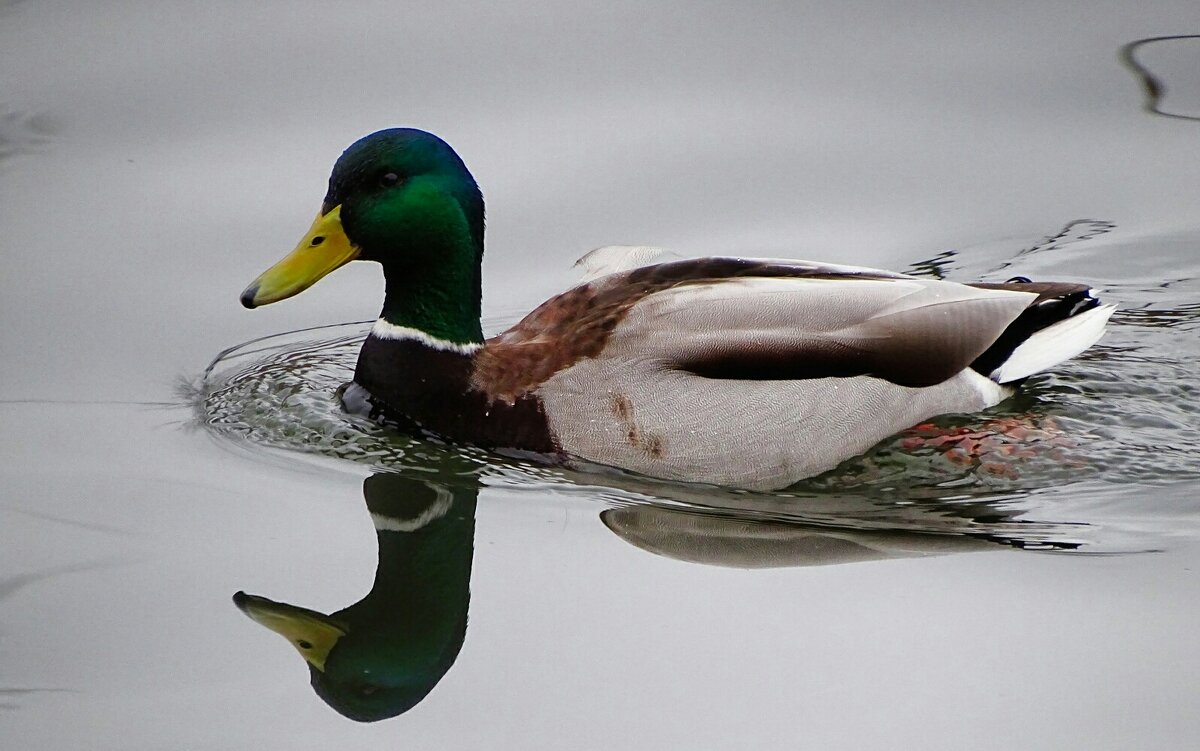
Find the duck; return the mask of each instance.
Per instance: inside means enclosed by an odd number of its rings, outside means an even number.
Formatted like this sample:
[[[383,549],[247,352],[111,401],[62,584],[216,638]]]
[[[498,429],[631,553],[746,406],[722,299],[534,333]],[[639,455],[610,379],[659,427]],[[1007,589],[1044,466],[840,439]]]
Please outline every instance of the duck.
[[[939,415],[980,412],[1007,400],[1025,379],[1080,354],[1099,340],[1116,305],[1103,304],[1089,284],[1013,279],[1004,283],[961,283],[837,263],[729,256],[658,261],[609,253],[588,266],[588,279],[545,301],[513,326],[485,340],[481,326],[481,265],[484,249],[484,200],[477,182],[458,153],[443,139],[416,128],[389,128],[351,143],[336,161],[317,217],[294,250],[251,282],[239,299],[251,309],[292,297],[351,260],[380,264],[385,282],[383,308],[361,347],[352,381],[340,392],[344,407],[415,434],[577,468],[630,472],[662,480],[774,491],[825,472],[905,429]]]

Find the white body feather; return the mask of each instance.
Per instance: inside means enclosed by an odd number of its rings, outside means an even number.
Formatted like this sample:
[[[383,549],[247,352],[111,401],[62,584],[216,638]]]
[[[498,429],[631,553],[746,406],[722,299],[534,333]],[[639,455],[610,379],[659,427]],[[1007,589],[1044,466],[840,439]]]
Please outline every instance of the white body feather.
[[[620,467],[655,477],[754,489],[777,489],[828,470],[902,430],[939,414],[975,412],[996,405],[1014,392],[1007,384],[1076,356],[1099,339],[1115,306],[1097,307],[1036,332],[987,378],[966,366],[934,386],[908,387],[874,376],[746,380],[702,377],[679,364],[723,353],[733,358],[752,350],[803,354],[822,351],[887,352],[888,348],[914,354],[914,361],[948,356],[967,364],[988,346],[1037,298],[1031,292],[987,289],[863,268],[780,259],[777,264],[812,267],[828,273],[881,275],[881,279],[750,277],[680,286],[653,293],[635,304],[597,357],[584,359],[551,377],[538,388],[552,431],[565,451],[589,462]],[[589,281],[661,260],[663,249],[640,246],[606,246],[579,259]]]
[[[930,279],[842,280],[790,278],[748,278],[735,281],[679,287],[649,295],[632,308],[599,357],[585,359],[551,377],[538,390],[552,429],[564,450],[587,461],[624,468],[656,477],[756,489],[777,489],[829,469],[898,432],[937,414],[977,411],[997,404],[1012,391],[968,369],[934,386],[914,388],[867,376],[771,380],[709,379],[673,366],[693,353],[754,341],[781,342],[785,347],[807,338],[837,336],[868,342],[886,335],[888,325],[909,315],[951,339],[966,329],[986,329],[989,342],[1029,304],[1031,293],[985,290]]]

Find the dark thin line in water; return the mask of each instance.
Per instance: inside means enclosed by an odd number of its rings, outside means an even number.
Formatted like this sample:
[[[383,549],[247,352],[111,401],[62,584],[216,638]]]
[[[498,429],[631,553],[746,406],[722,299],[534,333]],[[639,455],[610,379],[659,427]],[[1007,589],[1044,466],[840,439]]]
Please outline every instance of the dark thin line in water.
[[[373,323],[373,320],[365,320],[321,325],[261,336],[229,347],[223,350],[216,355],[206,368],[201,379],[207,380],[216,366],[228,356],[252,344],[287,335],[340,327],[352,325],[362,325]]]
[[[19,513],[34,518],[103,533],[127,537],[139,537],[140,535],[129,530],[102,524],[84,522],[51,514],[31,510],[11,505],[0,505],[0,512]]]
[[[1045,237],[1035,244],[1022,250],[990,269],[987,274],[997,273],[1012,266],[1030,254],[1059,249],[1066,245],[1090,240],[1114,230],[1117,225],[1113,222],[1097,219],[1076,219],[1070,221],[1054,234]]]
[[[1135,51],[1148,44],[1189,39],[1200,39],[1200,34],[1188,34],[1143,38],[1127,43],[1120,48],[1119,59],[1139,79],[1145,94],[1143,109],[1147,112],[1165,117],[1193,121],[1200,121],[1200,116],[1188,115],[1168,112],[1161,109],[1161,101],[1167,90],[1166,85],[1136,58]]]
[[[0,600],[7,599],[17,592],[31,585],[52,579],[59,576],[77,573],[82,573],[125,565],[125,561],[115,558],[107,557],[91,561],[82,562],[8,576],[0,578]]]
[[[946,269],[951,266],[958,253],[955,249],[942,252],[931,258],[909,264],[909,273],[913,275],[943,280],[947,278]]]
[[[1068,550],[1062,549],[1027,549],[1029,553],[1068,554],[1074,557],[1105,558],[1152,554],[1159,554],[1168,552],[1166,548],[1130,548],[1122,550],[1086,550],[1072,549]]]

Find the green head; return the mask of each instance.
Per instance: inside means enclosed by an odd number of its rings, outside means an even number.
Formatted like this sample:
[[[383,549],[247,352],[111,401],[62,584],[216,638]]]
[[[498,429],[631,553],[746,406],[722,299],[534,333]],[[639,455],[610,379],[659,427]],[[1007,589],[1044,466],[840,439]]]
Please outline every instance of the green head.
[[[242,304],[251,308],[281,300],[303,291],[325,275],[353,259],[382,263],[388,284],[383,317],[393,323],[418,328],[434,336],[460,342],[479,340],[480,265],[483,251],[484,203],[476,182],[457,153],[440,138],[418,129],[396,128],[376,132],[352,144],[336,161],[319,215],[294,251],[255,280],[242,294]]]
[[[324,215],[339,205],[342,225],[351,243],[360,249],[359,259],[376,261],[397,269],[420,269],[446,260],[430,252],[450,239],[469,241],[470,258],[476,265],[483,259],[483,199],[477,184],[458,154],[440,138],[418,129],[396,128],[376,132],[352,144],[335,163],[321,211]]]

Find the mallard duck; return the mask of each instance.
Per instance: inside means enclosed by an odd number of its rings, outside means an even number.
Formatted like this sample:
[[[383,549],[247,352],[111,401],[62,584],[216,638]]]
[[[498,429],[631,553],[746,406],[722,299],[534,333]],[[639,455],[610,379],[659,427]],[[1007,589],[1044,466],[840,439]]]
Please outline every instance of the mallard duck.
[[[602,275],[554,296],[500,335],[484,340],[480,325],[484,203],[479,187],[459,155],[444,140],[422,130],[401,128],[378,131],[355,142],[336,161],[318,217],[294,251],[251,283],[240,298],[248,309],[286,299],[353,259],[381,264],[387,286],[381,314],[362,346],[353,382],[342,394],[346,405],[413,430],[487,448],[535,454],[568,464],[611,466],[658,478],[757,489],[779,489],[834,467],[905,428],[939,414],[975,412],[1001,403],[1024,378],[1077,355],[1099,339],[1115,306],[1101,304],[1087,284],[1029,282],[963,284],[859,267],[791,260],[714,257],[657,263]]]

